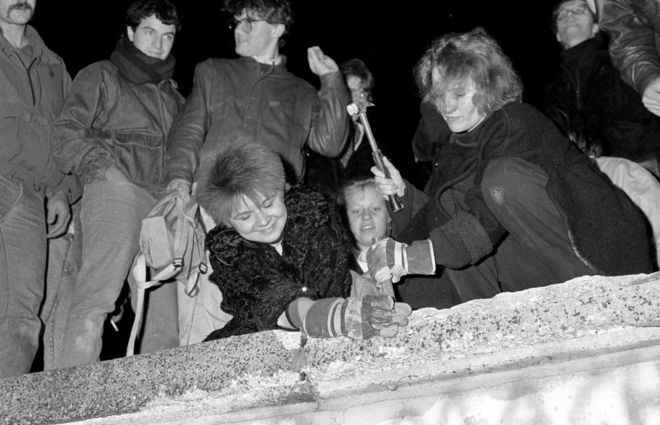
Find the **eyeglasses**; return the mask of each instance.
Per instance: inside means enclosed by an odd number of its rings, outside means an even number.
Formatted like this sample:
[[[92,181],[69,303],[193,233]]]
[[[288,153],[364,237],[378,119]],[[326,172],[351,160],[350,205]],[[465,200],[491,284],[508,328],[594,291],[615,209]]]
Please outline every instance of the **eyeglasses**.
[[[263,19],[253,19],[248,17],[239,20],[234,18],[229,22],[229,28],[233,31],[238,27],[242,27],[243,31],[247,33],[251,32],[253,27],[253,22],[257,22],[266,21]]]
[[[561,10],[557,14],[557,21],[562,21],[568,18],[569,13],[573,15],[578,16],[586,14],[591,12],[586,5],[584,6],[580,6],[573,8],[565,8]]]

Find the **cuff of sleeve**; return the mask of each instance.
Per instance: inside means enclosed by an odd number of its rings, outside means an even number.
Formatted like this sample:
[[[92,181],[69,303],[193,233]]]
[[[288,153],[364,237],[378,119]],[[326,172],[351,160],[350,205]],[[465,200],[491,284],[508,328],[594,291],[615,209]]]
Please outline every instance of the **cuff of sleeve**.
[[[435,273],[436,267],[433,245],[431,241],[427,239],[428,240],[416,241],[406,248],[405,269],[411,274],[424,274],[429,275]]]
[[[320,78],[322,85],[344,85],[343,78],[343,77],[340,71],[336,71],[332,72],[329,72],[320,76],[319,78]]]
[[[85,160],[82,165],[78,168],[77,172],[83,184],[89,183],[104,176],[105,171],[113,164],[113,159],[111,155],[104,150],[98,150],[93,157]]]
[[[648,64],[647,66],[637,72],[634,83],[639,94],[642,95],[646,89],[649,84],[656,79],[660,78],[660,68]]]

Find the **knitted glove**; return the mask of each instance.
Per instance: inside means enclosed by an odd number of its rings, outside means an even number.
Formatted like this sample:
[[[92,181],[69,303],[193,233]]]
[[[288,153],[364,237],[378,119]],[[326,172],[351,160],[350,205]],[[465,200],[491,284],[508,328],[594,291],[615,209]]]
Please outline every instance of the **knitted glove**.
[[[355,339],[368,339],[374,336],[392,337],[397,334],[399,327],[405,327],[408,323],[407,317],[411,314],[412,310],[408,304],[395,302],[393,297],[385,295],[367,295],[363,299],[353,298],[327,298],[316,301],[306,298],[299,298],[292,302],[287,309],[286,315],[288,320],[295,328],[300,329],[310,336],[315,337],[334,337],[343,335]]]
[[[430,240],[415,241],[410,246],[406,244],[398,242],[390,238],[386,238],[373,245],[367,250],[366,259],[370,275],[377,280],[382,280],[384,274],[391,275],[392,282],[398,282],[401,276],[408,274],[433,274],[435,271],[435,261],[432,244]],[[383,273],[386,271],[390,273]]]

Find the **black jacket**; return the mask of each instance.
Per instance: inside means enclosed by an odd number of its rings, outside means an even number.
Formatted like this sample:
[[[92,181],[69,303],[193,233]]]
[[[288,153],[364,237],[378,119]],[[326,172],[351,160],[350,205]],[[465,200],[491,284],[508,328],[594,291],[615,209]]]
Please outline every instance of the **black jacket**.
[[[277,319],[290,303],[301,296],[316,299],[331,297],[347,297],[350,293],[351,281],[349,269],[350,244],[346,230],[341,221],[337,207],[317,192],[298,186],[286,193],[285,200],[288,215],[283,238],[283,255],[279,255],[271,245],[247,241],[232,228],[221,225],[210,231],[206,241],[213,270],[210,280],[219,286],[223,296],[222,310],[235,316],[225,327],[214,332],[206,339],[214,339],[277,328]]]
[[[561,59],[561,71],[555,80],[546,88],[545,99],[545,111],[566,135],[570,132],[592,143],[602,146],[604,155],[621,157],[636,161],[660,152],[660,121],[643,106],[640,96],[620,78],[618,71],[612,66],[606,47],[595,37],[562,52]]]
[[[436,260],[439,265],[458,269],[478,262],[492,253],[499,241],[507,235],[507,231],[488,208],[482,192],[481,184],[485,169],[493,160],[506,157],[522,159],[538,166],[548,175],[547,193],[567,222],[574,252],[593,269],[595,274],[617,275],[648,272],[652,270],[649,244],[642,215],[627,196],[608,179],[587,156],[578,151],[542,113],[524,103],[510,103],[493,113],[470,132],[452,135],[451,140],[441,146],[434,160],[434,172],[423,194],[408,184],[403,201],[406,208],[393,215],[393,237],[404,242],[429,238],[433,243]],[[457,194],[461,196],[460,203],[455,203]]]

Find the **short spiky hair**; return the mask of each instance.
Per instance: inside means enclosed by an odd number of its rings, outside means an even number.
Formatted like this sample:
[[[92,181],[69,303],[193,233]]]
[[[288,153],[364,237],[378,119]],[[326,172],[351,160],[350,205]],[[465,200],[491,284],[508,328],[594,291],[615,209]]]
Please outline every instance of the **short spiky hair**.
[[[293,16],[291,6],[289,0],[225,0],[223,10],[234,16],[240,15],[244,10],[252,12],[258,17],[266,21],[271,24],[282,24],[286,27],[282,37],[288,33],[293,23]]]
[[[196,197],[199,203],[216,222],[228,225],[234,207],[240,203],[242,199],[248,198],[257,203],[259,194],[266,196],[283,191],[285,187],[285,176],[282,161],[276,153],[267,147],[253,143],[239,143],[219,153],[208,172],[202,174],[197,190]]]
[[[169,25],[175,25],[177,33],[181,28],[181,23],[179,14],[175,5],[169,0],[137,0],[130,5],[126,13],[125,22],[127,26],[135,30],[144,18],[154,15],[164,24]]]
[[[522,94],[522,84],[510,61],[495,40],[480,27],[466,33],[450,33],[435,40],[418,63],[415,72],[419,89],[423,99],[436,105],[443,100],[446,93],[457,86],[465,85],[470,80],[475,84],[477,92],[472,100],[481,113],[488,115],[508,103],[521,100]]]

